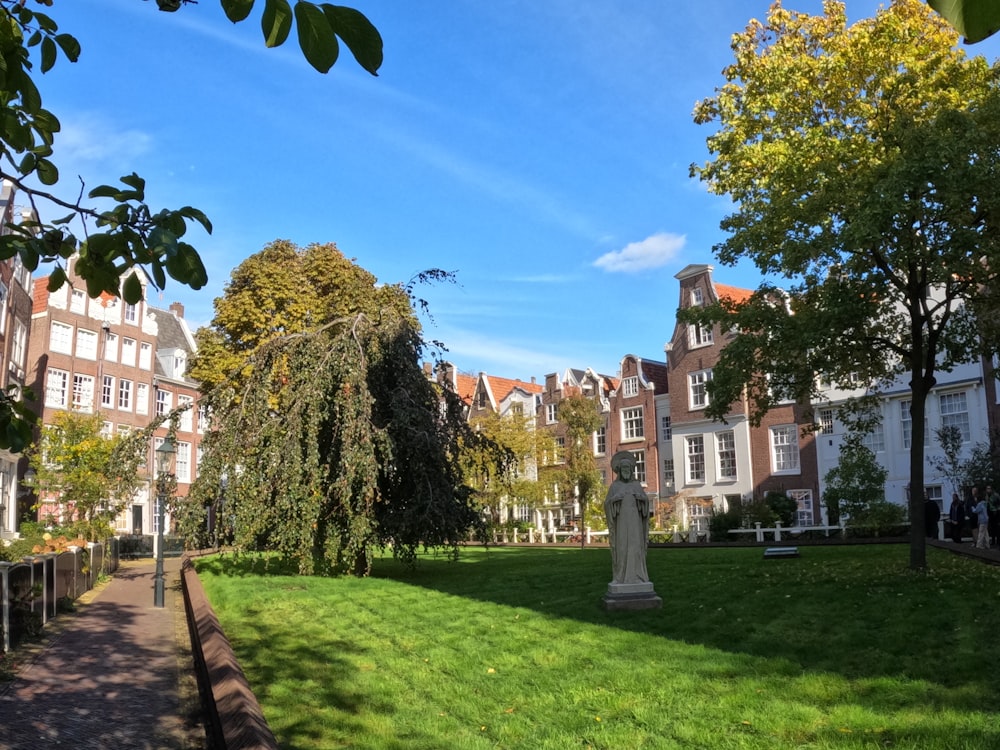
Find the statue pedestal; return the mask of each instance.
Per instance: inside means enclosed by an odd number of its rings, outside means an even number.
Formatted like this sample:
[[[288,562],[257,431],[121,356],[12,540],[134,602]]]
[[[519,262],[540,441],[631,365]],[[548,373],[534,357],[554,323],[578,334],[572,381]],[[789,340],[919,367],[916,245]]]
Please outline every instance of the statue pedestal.
[[[633,611],[649,609],[657,609],[662,607],[662,600],[655,592],[652,582],[625,584],[612,582],[608,584],[608,589],[602,600],[604,608],[610,611]]]

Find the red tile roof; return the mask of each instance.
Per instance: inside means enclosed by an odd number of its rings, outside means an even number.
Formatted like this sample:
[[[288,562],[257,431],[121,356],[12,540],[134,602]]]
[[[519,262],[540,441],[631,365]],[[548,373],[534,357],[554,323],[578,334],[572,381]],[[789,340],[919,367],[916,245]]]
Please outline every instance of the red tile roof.
[[[719,299],[728,299],[736,303],[744,302],[752,296],[754,291],[719,283],[714,284],[716,293]]]
[[[516,387],[530,394],[538,394],[543,392],[544,387],[536,383],[525,382],[517,379],[510,379],[498,377],[486,374],[492,394],[498,403],[502,402]]]

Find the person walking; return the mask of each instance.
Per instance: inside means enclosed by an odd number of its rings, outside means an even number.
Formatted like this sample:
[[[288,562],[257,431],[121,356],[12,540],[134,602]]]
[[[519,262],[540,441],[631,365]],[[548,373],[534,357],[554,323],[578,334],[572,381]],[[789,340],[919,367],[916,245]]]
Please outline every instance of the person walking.
[[[990,545],[993,546],[997,545],[1000,534],[1000,497],[993,489],[991,485],[986,485],[984,500],[985,498],[989,514],[989,527]]]
[[[973,505],[970,511],[976,516],[977,526],[975,537],[975,545],[977,549],[989,549],[989,513],[987,503],[984,498],[979,498],[976,488],[972,488],[972,499]]]
[[[951,529],[951,538],[954,543],[961,543],[966,517],[966,507],[964,502],[957,493],[953,493],[951,504],[949,510],[949,517]]]

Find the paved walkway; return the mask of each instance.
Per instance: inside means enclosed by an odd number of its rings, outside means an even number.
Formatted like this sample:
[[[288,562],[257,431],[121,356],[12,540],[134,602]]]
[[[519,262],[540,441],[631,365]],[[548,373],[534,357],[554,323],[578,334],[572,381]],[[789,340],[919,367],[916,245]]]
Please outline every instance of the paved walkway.
[[[167,560],[165,608],[153,607],[154,561],[125,562],[110,582],[81,597],[75,613],[59,616],[46,625],[47,636],[41,643],[14,651],[15,660],[24,659],[13,682],[0,683],[0,750],[43,750],[47,748],[71,748],[75,750],[200,750],[206,746],[192,667],[190,646],[179,583],[180,559]]]

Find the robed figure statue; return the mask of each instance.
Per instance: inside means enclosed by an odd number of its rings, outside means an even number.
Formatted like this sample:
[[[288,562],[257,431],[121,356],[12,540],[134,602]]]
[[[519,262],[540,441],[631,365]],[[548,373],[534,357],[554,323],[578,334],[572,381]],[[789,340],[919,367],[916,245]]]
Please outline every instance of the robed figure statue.
[[[613,456],[611,465],[616,477],[608,491],[604,506],[612,555],[613,583],[620,584],[644,583],[649,581],[646,564],[648,537],[649,502],[643,486],[634,476],[635,460],[633,454],[627,451],[620,451]]]

